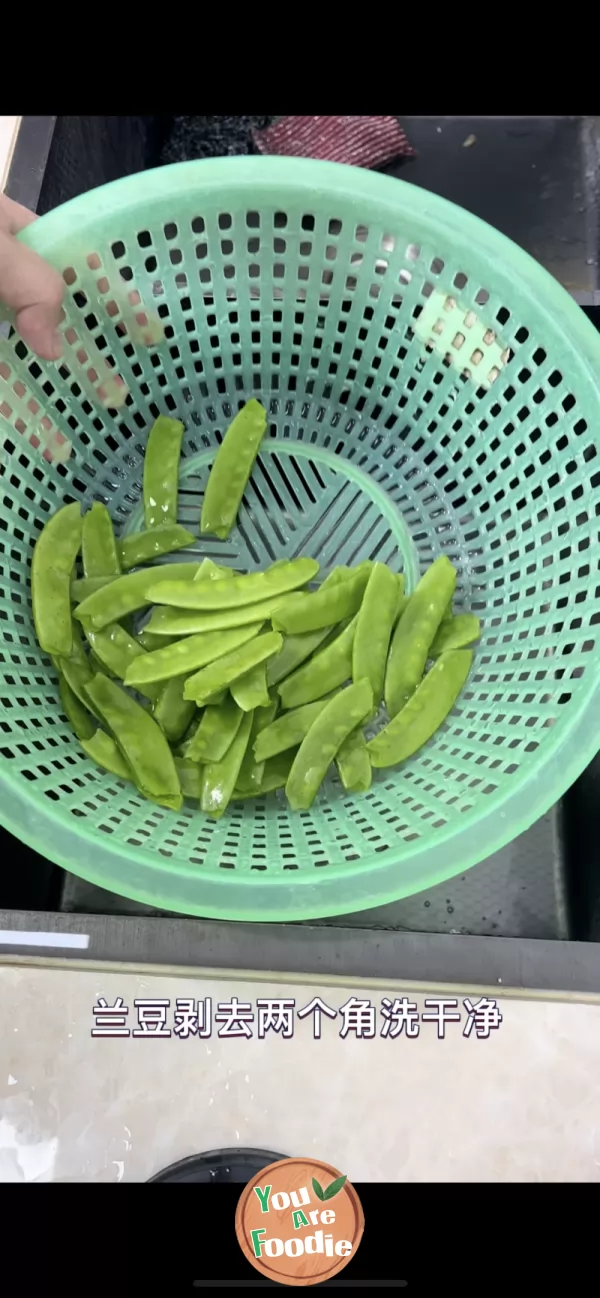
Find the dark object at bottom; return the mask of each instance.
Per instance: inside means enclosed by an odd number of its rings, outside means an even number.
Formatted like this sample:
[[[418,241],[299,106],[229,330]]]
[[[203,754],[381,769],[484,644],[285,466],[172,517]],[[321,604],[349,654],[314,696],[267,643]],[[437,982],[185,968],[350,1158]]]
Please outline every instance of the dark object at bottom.
[[[223,1150],[215,1150],[204,1154],[191,1156],[174,1164],[150,1178],[148,1183],[226,1183],[246,1184],[264,1168],[288,1156],[264,1150],[232,1148]]]

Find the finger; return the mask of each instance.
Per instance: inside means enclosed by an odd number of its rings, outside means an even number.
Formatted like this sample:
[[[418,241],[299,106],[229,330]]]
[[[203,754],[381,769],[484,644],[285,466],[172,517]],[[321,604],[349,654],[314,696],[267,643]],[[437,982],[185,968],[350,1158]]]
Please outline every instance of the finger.
[[[9,233],[15,234],[36,220],[37,216],[33,212],[12,200],[5,195],[0,195],[0,225],[8,230]]]
[[[62,344],[58,328],[60,320],[64,286],[62,278],[58,272],[30,249],[0,229],[0,300],[15,312],[17,329],[26,344],[43,359],[57,360],[62,352]]]

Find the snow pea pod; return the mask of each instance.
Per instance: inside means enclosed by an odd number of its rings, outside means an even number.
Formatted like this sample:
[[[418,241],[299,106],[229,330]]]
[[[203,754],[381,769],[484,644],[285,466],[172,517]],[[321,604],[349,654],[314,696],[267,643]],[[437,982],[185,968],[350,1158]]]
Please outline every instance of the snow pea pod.
[[[205,556],[200,565],[195,580],[207,580],[205,579],[219,580],[232,575],[233,571],[231,568],[221,565],[217,565],[214,561]]]
[[[178,676],[172,678],[159,687],[152,711],[155,719],[161,727],[167,739],[172,746],[179,743],[191,724],[196,712],[195,704],[184,699],[183,692],[186,676]]]
[[[266,663],[262,662],[258,664],[247,673],[231,683],[231,693],[237,704],[244,712],[253,711],[258,708],[265,708],[269,702],[269,695],[266,682]]]
[[[143,649],[150,652],[156,649],[165,647],[172,642],[175,637],[167,637],[157,636],[150,632],[147,625],[136,635],[136,639]]]
[[[34,623],[38,641],[42,650],[51,655],[69,656],[72,645],[72,626],[70,600],[70,588],[73,569],[81,543],[82,523],[79,502],[61,507],[46,523],[35,544],[32,561],[31,584]]]
[[[188,749],[198,729],[199,723],[199,719],[196,714],[193,720],[177,746],[172,745],[174,754],[182,758],[187,758],[188,754]]]
[[[249,740],[252,726],[252,713],[245,713],[237,733],[225,755],[219,762],[209,763],[202,768],[201,808],[205,813],[216,819],[223,815],[232,796],[240,771]]]
[[[456,582],[456,571],[446,556],[442,555],[436,559],[420,580],[410,598],[409,604],[399,621],[392,637],[385,680],[385,700],[388,712],[392,718],[404,707],[421,680],[433,641],[449,601],[452,597]]]
[[[330,635],[330,628],[326,627],[318,631],[285,637],[281,652],[277,656],[270,660],[267,666],[267,683],[269,687],[277,684],[288,676],[305,661]],[[323,591],[343,580],[351,573],[352,569],[342,566],[338,566],[327,576],[320,586],[320,590]]]
[[[227,688],[218,690],[205,699],[204,706],[220,705],[224,701],[228,694]]]
[[[345,580],[336,583],[333,589],[322,586],[318,591],[308,594],[302,601],[296,596],[292,597],[273,614],[272,620],[274,629],[291,635],[320,630],[326,627],[330,627],[354,615],[360,609],[365,589],[369,580],[369,569],[358,569]]]
[[[118,576],[121,570],[112,521],[106,505],[100,502],[94,502],[90,510],[84,515],[82,525],[82,559],[85,578],[94,578],[108,576]]]
[[[235,524],[239,507],[267,426],[267,415],[263,406],[255,399],[251,399],[242,408],[231,423],[217,452],[210,473],[202,506],[200,528],[201,535],[212,533],[224,540]]]
[[[263,762],[291,748],[297,747],[305,737],[314,721],[326,707],[332,696],[321,699],[285,713],[280,717],[269,724],[257,734],[254,744],[254,754],[256,762]]]
[[[227,695],[221,704],[206,706],[199,725],[186,750],[186,757],[197,762],[217,762],[223,758],[236,735],[243,717],[242,711],[230,696]]]
[[[276,697],[273,699],[269,698],[266,705],[257,707],[254,712],[250,737],[237,780],[236,789],[241,791],[258,792],[262,783],[264,772],[264,761],[257,762],[254,753],[254,744],[259,734],[274,720],[280,700]]]
[[[286,678],[277,688],[284,708],[294,708],[321,698],[343,684],[352,675],[352,651],[357,619],[357,614],[341,633],[294,673]]]
[[[458,649],[442,654],[418,686],[404,707],[368,744],[369,757],[372,765],[376,767],[394,766],[411,756],[428,741],[446,719],[466,681],[471,666],[473,655],[471,650]]]
[[[132,771],[113,739],[101,729],[97,729],[89,739],[80,739],[81,746],[86,753],[96,764],[110,773],[125,781],[135,782]]]
[[[186,638],[132,660],[127,668],[124,678],[125,685],[136,688],[143,688],[149,683],[166,680],[186,673],[190,674],[236,649],[258,635],[261,624],[219,632],[202,634]],[[193,696],[186,694],[187,699]]]
[[[145,451],[143,475],[143,493],[145,524],[148,529],[155,528],[165,523],[175,523],[177,519],[178,476],[180,455],[184,429],[184,425],[179,421],[164,415],[158,417],[150,431]]]
[[[202,789],[202,779],[200,766],[186,758],[183,759],[175,757],[174,760],[183,796],[196,801],[200,800]]]
[[[91,630],[84,621],[83,626],[86,638],[97,659],[109,673],[123,681],[130,665],[138,658],[144,658],[149,656],[137,639],[133,637],[118,623],[110,624],[99,631]],[[141,687],[140,692],[146,693],[146,698],[155,699],[159,688],[148,687],[148,692]]]
[[[89,711],[81,702],[69,685],[62,672],[59,672],[59,693],[64,713],[71,725],[77,738],[81,740],[88,740],[94,733],[96,728]]]
[[[95,654],[92,650],[90,652],[87,660],[93,674],[100,672],[107,674],[114,677],[114,673],[110,672]]]
[[[82,705],[99,720],[101,719],[89,695],[87,687],[95,675],[85,655],[82,660],[78,660],[74,657],[56,659],[54,664],[59,672],[59,676],[64,677],[70,689]]]
[[[215,661],[210,663],[188,679],[184,689],[184,697],[195,699],[198,705],[204,704],[209,696],[219,690],[230,686],[232,682],[249,671],[259,663],[265,661],[281,647],[282,637],[277,633],[269,632],[255,638],[248,644],[244,644]],[[224,636],[231,633],[219,633]]]
[[[229,696],[229,692],[226,688],[209,696],[204,702],[203,709],[221,706]],[[182,744],[188,744],[199,728],[200,722],[197,721],[191,725],[187,734],[182,741]],[[187,752],[183,752],[181,756],[187,756]]]
[[[267,669],[267,683],[269,687],[276,685],[281,681],[286,678],[311,656],[315,651],[330,636],[331,628],[327,627],[318,631],[292,636],[284,637],[283,645],[279,654],[268,662]]]
[[[214,612],[207,612],[164,606],[154,609],[147,625],[147,629],[157,636],[166,635],[181,636],[236,627],[270,619],[274,611],[282,603],[282,596],[275,596],[258,603],[229,608]],[[308,598],[305,592],[297,594],[298,599]]]
[[[282,563],[265,571],[239,575],[220,581],[203,580],[185,583],[175,580],[171,583],[166,582],[157,587],[154,582],[154,573],[146,574],[146,592],[147,602],[172,605],[179,608],[215,611],[259,602],[301,587],[314,578],[319,568],[318,562],[309,558],[302,558]]]
[[[176,522],[129,535],[118,542],[118,555],[123,572],[143,564],[150,562],[155,558],[180,550],[194,544],[196,537]]]
[[[156,721],[115,682],[97,673],[87,688],[92,702],[112,733],[123,755],[131,768],[136,785],[145,797],[173,810],[179,810],[183,800],[174,760],[165,736]]]
[[[309,810],[330,765],[347,736],[370,715],[373,707],[372,685],[365,679],[351,685],[333,698],[313,722],[297,753],[286,784],[286,795],[293,810]]]
[[[106,586],[115,580],[115,575],[109,576],[85,578],[71,580],[70,593],[71,602],[77,605],[92,594]]]
[[[119,621],[127,615],[145,607],[150,601],[145,594],[149,579],[149,572],[142,570],[124,574],[90,595],[79,604],[73,615],[79,620],[88,620],[88,624],[94,629],[100,629],[109,623]],[[151,573],[152,586],[157,587],[164,582],[192,582],[197,570],[198,564],[166,563]]]
[[[376,562],[371,571],[365,593],[358,614],[352,653],[352,676],[355,681],[365,678],[370,680],[373,693],[374,708],[378,708],[382,700],[389,646],[399,601],[399,579],[384,563]]]
[[[285,787],[295,755],[293,752],[285,752],[268,759],[265,764],[259,789],[246,790],[236,787],[232,799],[233,801],[244,800],[254,797],[261,797]]]
[[[67,657],[67,661],[73,661],[79,664],[87,665],[87,658],[81,626],[73,620],[72,625],[72,641],[70,654]],[[64,656],[53,656],[52,661],[57,671],[60,671],[65,660]]]
[[[370,788],[372,780],[372,771],[364,733],[358,728],[348,735],[341,745],[335,759],[337,769],[343,786],[346,791],[356,793],[364,793]]]
[[[479,618],[473,614],[459,614],[441,623],[430,650],[430,658],[435,659],[448,650],[462,648],[476,641],[479,637],[481,628]]]
[[[394,621],[394,629],[405,612],[411,597],[402,593],[399,595]]]

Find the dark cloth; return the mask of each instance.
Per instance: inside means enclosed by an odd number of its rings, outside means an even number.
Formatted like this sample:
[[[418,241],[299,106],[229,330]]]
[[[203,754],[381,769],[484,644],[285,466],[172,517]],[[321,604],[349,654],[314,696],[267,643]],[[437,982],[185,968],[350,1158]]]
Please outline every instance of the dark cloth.
[[[254,141],[253,132],[263,130],[277,120],[275,116],[175,116],[172,120],[170,130],[163,146],[162,161],[166,163],[184,161],[200,158],[257,154],[259,150]]]

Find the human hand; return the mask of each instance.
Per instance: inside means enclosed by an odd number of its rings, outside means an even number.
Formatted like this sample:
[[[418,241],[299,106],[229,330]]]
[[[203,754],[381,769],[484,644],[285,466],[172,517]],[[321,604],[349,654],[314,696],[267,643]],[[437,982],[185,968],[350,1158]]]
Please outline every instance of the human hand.
[[[36,219],[35,214],[0,193],[0,301],[14,311],[16,328],[26,344],[42,359],[57,360],[63,351],[58,327],[61,317],[64,286],[61,274],[13,236]]]

